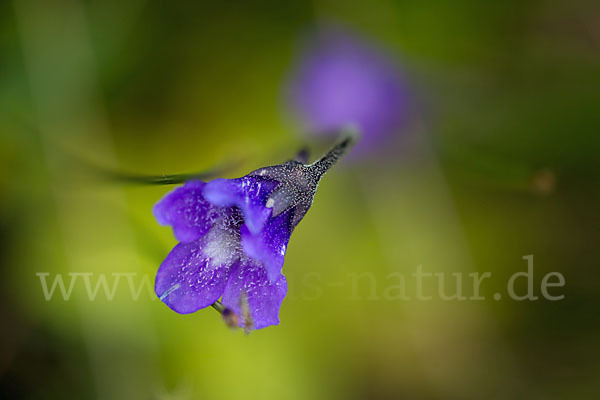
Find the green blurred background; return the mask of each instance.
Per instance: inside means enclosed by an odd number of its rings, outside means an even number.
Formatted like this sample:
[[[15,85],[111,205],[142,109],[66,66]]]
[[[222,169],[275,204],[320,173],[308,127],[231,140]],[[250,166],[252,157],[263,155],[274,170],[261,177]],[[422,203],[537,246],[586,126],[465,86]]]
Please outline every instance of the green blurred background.
[[[322,0],[306,1],[10,0],[0,2],[0,290],[1,312],[0,397],[10,399],[231,399],[480,399],[484,398],[597,399],[600,395],[599,253],[600,3],[593,1],[390,1],[370,2]],[[305,140],[284,106],[283,89],[304,33],[325,20],[341,23],[389,50],[398,59],[420,105],[417,122],[399,133],[401,150],[392,157],[375,157],[339,164],[325,178],[309,213],[292,236],[284,269],[290,288],[280,312],[281,325],[246,334],[227,329],[211,308],[189,315],[177,315],[144,290],[134,301],[123,277],[112,301],[101,292],[90,302],[84,286],[76,284],[68,302],[57,296],[46,302],[38,273],[60,274],[92,272],[94,285],[99,274],[128,273],[138,284],[144,275],[152,280],[161,261],[176,242],[170,231],[156,224],[150,208],[170,188],[162,186],[129,186],[94,179],[77,160],[129,172],[154,174],[198,171],[238,159],[243,163],[223,175],[233,178],[261,166],[283,161],[304,144],[323,147]],[[389,298],[394,273],[405,274],[407,295],[416,290],[410,276],[418,265],[433,273],[492,273],[481,289],[484,301],[405,300]],[[528,267],[522,256],[534,254],[534,287],[537,295],[544,274],[559,271],[567,282],[550,293],[566,295],[561,301],[493,300],[492,293],[505,293],[509,276]],[[527,290],[522,279],[516,291]]]

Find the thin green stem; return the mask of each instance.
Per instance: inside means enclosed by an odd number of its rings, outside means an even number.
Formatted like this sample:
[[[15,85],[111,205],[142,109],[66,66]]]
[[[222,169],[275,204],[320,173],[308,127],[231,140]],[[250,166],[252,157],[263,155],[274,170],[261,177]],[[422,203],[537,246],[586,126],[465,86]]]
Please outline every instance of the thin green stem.
[[[225,311],[225,308],[219,300],[216,301],[216,302],[211,305],[215,310],[221,314]]]

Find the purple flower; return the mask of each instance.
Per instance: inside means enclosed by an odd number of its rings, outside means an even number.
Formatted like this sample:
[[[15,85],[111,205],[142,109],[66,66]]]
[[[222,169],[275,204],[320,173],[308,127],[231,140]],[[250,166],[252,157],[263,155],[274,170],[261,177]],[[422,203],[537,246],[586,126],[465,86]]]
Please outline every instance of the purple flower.
[[[300,55],[289,86],[289,98],[292,108],[309,132],[326,134],[349,124],[355,124],[363,134],[363,139],[356,149],[367,152],[377,147],[391,135],[397,132],[407,119],[409,103],[409,93],[393,61],[379,49],[339,28],[328,28],[317,33],[307,42]]]
[[[159,224],[172,226],[175,237],[180,241],[161,264],[156,277],[155,292],[165,304],[178,313],[191,313],[211,305],[220,298],[224,307],[241,317],[237,319],[245,329],[258,329],[279,323],[279,309],[287,290],[286,278],[281,273],[290,235],[311,206],[320,179],[348,148],[354,139],[348,137],[315,163],[309,164],[294,160],[273,166],[261,168],[237,179],[216,179],[209,182],[189,181],[169,193],[154,206],[154,214]],[[245,307],[250,319],[244,317]]]

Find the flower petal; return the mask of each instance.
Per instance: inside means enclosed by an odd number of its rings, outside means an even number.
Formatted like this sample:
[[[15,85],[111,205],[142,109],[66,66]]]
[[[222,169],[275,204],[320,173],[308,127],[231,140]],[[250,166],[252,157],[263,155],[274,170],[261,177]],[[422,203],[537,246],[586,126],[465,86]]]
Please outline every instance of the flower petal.
[[[271,281],[264,266],[256,260],[245,259],[239,262],[232,273],[224,292],[222,302],[224,306],[234,311],[240,318],[240,326],[253,329],[259,329],[279,323],[279,309],[287,291],[287,283],[285,278],[281,273],[276,280]],[[246,326],[244,315],[244,303],[246,302],[253,326]]]
[[[239,238],[236,232],[221,228],[217,226],[211,230],[208,234],[193,242],[178,244],[170,253],[160,266],[156,278],[155,289],[156,293],[167,306],[179,313],[191,313],[212,304],[222,295],[233,267],[240,255]]]
[[[205,199],[202,192],[206,184],[201,181],[189,181],[184,185],[173,190],[163,197],[154,207],[153,211],[156,218],[160,225],[172,225],[175,237],[182,242],[190,242],[199,238],[207,232],[212,227],[214,218],[218,215],[218,210]]]
[[[225,207],[236,206],[240,208],[244,216],[244,221],[250,232],[257,233],[261,230],[271,214],[272,209],[266,207],[267,197],[279,183],[273,180],[256,176],[246,176],[238,179],[216,179],[207,183],[203,191],[205,198],[213,205],[219,207]]]
[[[245,254],[254,259],[260,260],[265,266],[267,270],[269,279],[274,282],[280,277],[288,242],[292,231],[291,222],[294,210],[290,209],[274,218],[269,219],[262,230],[256,234],[252,234],[244,225],[241,229],[242,245]]]

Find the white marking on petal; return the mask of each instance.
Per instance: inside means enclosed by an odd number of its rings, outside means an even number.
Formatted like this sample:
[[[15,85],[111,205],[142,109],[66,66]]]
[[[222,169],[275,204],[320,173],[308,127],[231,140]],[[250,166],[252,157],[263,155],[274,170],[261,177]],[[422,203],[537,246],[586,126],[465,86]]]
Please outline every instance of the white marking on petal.
[[[218,227],[213,227],[206,237],[206,242],[204,246],[203,253],[210,261],[210,266],[215,267],[232,264],[234,260],[238,256],[239,239],[235,232]]]
[[[285,255],[286,247],[286,245],[282,245],[280,252],[280,253],[282,256]]]
[[[180,284],[178,283],[165,291],[160,297],[161,302],[163,300],[171,293],[176,290],[180,288]]]
[[[266,203],[266,207],[269,208],[273,208],[274,204],[275,204],[275,200],[271,198],[269,198]]]

